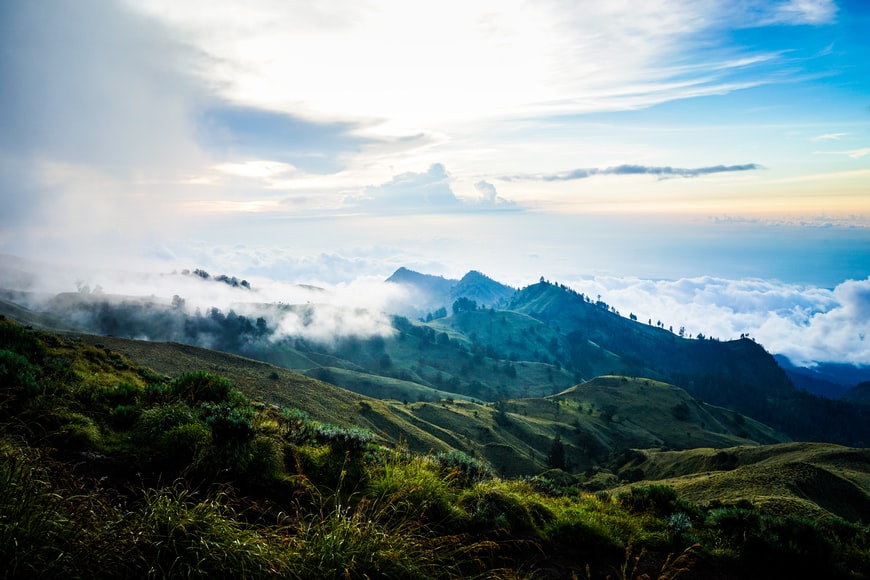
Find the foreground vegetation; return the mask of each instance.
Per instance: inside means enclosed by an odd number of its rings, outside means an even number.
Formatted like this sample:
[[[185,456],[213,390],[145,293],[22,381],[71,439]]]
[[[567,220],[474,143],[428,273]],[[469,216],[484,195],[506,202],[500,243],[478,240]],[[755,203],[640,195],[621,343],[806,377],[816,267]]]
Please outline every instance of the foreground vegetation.
[[[458,451],[413,454],[401,440],[386,445],[367,430],[315,421],[301,410],[255,402],[227,379],[209,372],[184,372],[173,378],[157,374],[112,351],[88,345],[74,338],[38,333],[0,319],[0,568],[7,577],[180,577],[401,578],[637,578],[856,577],[870,569],[870,532],[865,523],[833,517],[812,520],[785,513],[765,513],[746,501],[689,503],[671,487],[649,484],[593,494],[582,490],[559,470],[524,479],[499,479],[487,463]]]

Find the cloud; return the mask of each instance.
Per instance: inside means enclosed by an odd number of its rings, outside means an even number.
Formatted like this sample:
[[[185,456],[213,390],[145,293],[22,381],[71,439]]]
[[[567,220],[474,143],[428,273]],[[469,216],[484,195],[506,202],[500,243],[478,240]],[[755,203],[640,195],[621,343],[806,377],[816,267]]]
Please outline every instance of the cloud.
[[[99,297],[116,305],[144,300],[168,306],[176,295],[184,300],[184,311],[191,314],[217,308],[225,314],[231,311],[254,319],[262,315],[275,332],[274,339],[300,337],[325,343],[348,337],[389,336],[393,331],[388,314],[392,309],[389,305],[405,301],[405,290],[400,286],[382,284],[384,277],[363,275],[357,270],[350,272],[356,276],[349,281],[323,283],[314,272],[328,272],[345,259],[337,256],[311,257],[307,272],[304,264],[292,271],[283,270],[283,276],[298,276],[295,281],[279,280],[192,265],[190,269],[199,268],[209,273],[212,279],[204,280],[199,276],[175,272],[137,273],[111,269],[86,269],[64,265],[36,263],[0,255],[0,288],[25,291],[26,305],[37,310],[43,309],[50,297],[62,292],[79,292]],[[221,273],[248,281],[250,289],[234,287],[213,279]],[[296,305],[296,309],[276,308],[275,305]],[[318,285],[296,282],[318,280]],[[203,346],[209,346],[207,337],[201,337]],[[173,251],[162,249],[170,257],[174,257]],[[166,336],[150,337],[141,337],[165,340]],[[240,258],[242,253],[237,249],[236,257]],[[78,322],[86,322],[86,316]]]
[[[642,321],[662,322],[667,327],[685,327],[688,334],[731,339],[747,333],[763,345],[769,352],[786,355],[796,364],[810,366],[821,361],[867,365],[870,358],[870,316],[870,279],[846,281],[831,289],[756,279],[731,280],[712,277],[687,278],[675,280],[647,280],[632,278],[597,277],[572,283],[572,287],[591,296],[601,295],[603,300],[618,309],[624,317],[633,312]]]
[[[815,154],[826,155],[842,155],[847,156],[851,158],[856,159],[862,158],[870,155],[870,147],[866,148],[859,148],[850,150],[832,151],[818,151],[814,152]]]
[[[515,208],[517,207],[515,202],[504,198],[498,195],[496,187],[492,184],[484,180],[481,180],[474,184],[475,189],[482,196],[475,202],[479,207],[501,208],[499,209]]]
[[[831,133],[819,135],[810,139],[813,141],[823,141],[838,140],[850,134],[849,133],[842,133]]]
[[[503,179],[510,181],[530,180],[547,182],[576,180],[601,175],[653,175],[661,178],[682,177],[697,177],[711,174],[750,171],[762,169],[760,165],[753,163],[737,165],[721,165],[693,168],[680,168],[665,166],[622,165],[600,169],[600,168],[579,169],[553,174],[533,174],[508,176]]]
[[[346,122],[330,122],[309,120],[287,113],[237,105],[211,106],[199,114],[199,139],[202,146],[228,158],[248,158],[269,159],[291,164],[305,171],[317,173],[334,173],[343,168],[342,157],[349,153],[358,152],[364,146],[374,142],[373,138],[364,138],[354,134],[360,127]]]
[[[466,201],[455,196],[451,185],[452,178],[443,165],[436,162],[425,173],[407,172],[396,176],[387,182],[379,185],[366,187],[360,195],[349,197],[346,201],[346,206],[386,213],[424,212],[444,213],[514,208],[515,204],[497,195],[494,186],[484,181],[478,183],[475,188],[484,195],[477,200]]]
[[[770,9],[770,14],[761,21],[772,24],[801,25],[814,25],[829,24],[834,21],[838,10],[834,0],[790,0],[773,5]]]

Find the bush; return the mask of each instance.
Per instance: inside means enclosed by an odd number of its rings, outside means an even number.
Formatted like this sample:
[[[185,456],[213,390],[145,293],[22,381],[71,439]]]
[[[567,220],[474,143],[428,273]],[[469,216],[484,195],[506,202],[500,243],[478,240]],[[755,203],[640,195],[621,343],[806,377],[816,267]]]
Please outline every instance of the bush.
[[[102,442],[102,437],[99,429],[92,419],[84,415],[77,413],[64,412],[59,414],[62,421],[57,432],[52,436],[58,446],[73,450],[89,450],[98,449]]]
[[[41,370],[36,366],[30,363],[26,357],[9,350],[0,350],[0,384],[5,389],[21,389],[28,395],[36,394],[40,389],[38,379]]]
[[[633,487],[627,492],[620,493],[617,498],[620,504],[634,513],[649,513],[661,518],[674,513],[681,507],[676,490],[668,486],[652,484],[654,485]]]
[[[124,405],[122,404],[115,407],[111,412],[110,419],[115,428],[120,429],[128,429],[134,424],[143,411],[136,404]]]
[[[319,441],[329,444],[333,451],[339,453],[343,452],[360,453],[373,439],[374,437],[370,430],[358,427],[344,428],[325,423],[321,423],[314,426],[316,437]]]
[[[220,445],[229,442],[246,442],[253,436],[253,420],[254,412],[252,407],[235,405],[229,402],[213,403],[204,402],[200,408],[200,412],[206,425],[210,427],[216,443]]]
[[[184,373],[172,382],[170,387],[171,395],[175,398],[192,404],[204,402],[215,403],[229,402],[246,403],[242,394],[236,390],[228,379],[202,371]]]
[[[207,427],[200,423],[186,423],[172,427],[158,436],[155,446],[165,458],[187,463],[191,463],[210,442],[210,433]]]
[[[469,486],[476,483],[490,480],[494,478],[495,474],[491,466],[487,462],[469,456],[463,452],[456,450],[451,450],[447,452],[440,452],[435,455],[435,460],[443,470],[455,474],[455,481],[465,487]]]
[[[46,355],[47,351],[45,346],[36,332],[23,328],[17,324],[8,320],[0,320],[0,349],[10,351],[22,356],[32,363],[40,363]]]
[[[173,428],[181,425],[199,423],[198,419],[190,408],[181,402],[173,404],[162,405],[143,411],[134,426],[133,433],[134,441],[146,444],[152,444],[163,434]]]

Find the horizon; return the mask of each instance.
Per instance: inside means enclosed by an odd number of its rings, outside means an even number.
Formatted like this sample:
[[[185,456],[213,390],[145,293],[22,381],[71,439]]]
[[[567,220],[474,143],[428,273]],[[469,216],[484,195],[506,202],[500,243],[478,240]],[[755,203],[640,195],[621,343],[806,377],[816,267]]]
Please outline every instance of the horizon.
[[[809,0],[618,3],[475,3],[410,4],[385,0],[320,6],[272,1],[208,3],[55,0],[38,4],[11,1],[0,6],[0,206],[0,253],[89,272],[121,270],[152,273],[200,267],[234,276],[358,289],[402,266],[451,279],[473,269],[515,287],[544,277],[603,298],[623,312],[645,310],[648,316],[730,339],[747,330],[769,349],[804,362],[870,363],[870,165],[870,6],[860,1]]]

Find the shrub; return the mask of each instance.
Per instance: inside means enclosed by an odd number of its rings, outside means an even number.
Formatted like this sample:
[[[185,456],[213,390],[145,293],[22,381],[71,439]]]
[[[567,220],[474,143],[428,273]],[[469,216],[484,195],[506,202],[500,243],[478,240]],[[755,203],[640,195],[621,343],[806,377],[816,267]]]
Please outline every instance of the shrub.
[[[251,442],[251,459],[248,466],[248,477],[269,480],[277,478],[284,472],[284,453],[281,445],[276,441],[268,437],[258,437]]]
[[[26,357],[9,350],[0,350],[0,384],[5,389],[20,389],[29,395],[36,394],[40,389],[38,379],[40,372],[38,367],[30,363]]]
[[[198,423],[197,418],[190,407],[182,403],[162,405],[143,411],[134,426],[133,435],[135,441],[146,444],[154,443],[162,434],[175,427],[186,424]]]
[[[482,460],[471,457],[463,452],[456,450],[452,450],[445,452],[440,452],[435,455],[435,460],[443,470],[456,475],[453,480],[466,487],[476,483],[490,480],[495,477],[494,471],[488,463]]]
[[[24,357],[33,363],[38,363],[42,361],[46,355],[47,351],[45,346],[36,332],[26,329],[11,321],[7,320],[0,320],[0,349],[13,352]]]
[[[499,529],[519,533],[538,532],[538,526],[553,518],[546,508],[536,501],[530,501],[528,496],[522,496],[490,483],[477,485],[463,493],[457,504],[470,514],[473,524],[477,527],[489,530],[495,530]]]
[[[186,423],[172,427],[158,436],[155,446],[165,458],[189,463],[195,459],[201,450],[209,444],[210,438],[210,431],[202,423]]]
[[[110,418],[113,425],[119,429],[126,429],[131,427],[136,421],[142,412],[141,408],[134,404],[126,405],[121,404],[115,407],[111,412]]]
[[[358,427],[344,428],[325,423],[319,423],[314,426],[316,437],[319,441],[329,444],[334,452],[349,452],[356,453],[361,452],[373,439],[374,437],[370,430]]]
[[[57,445],[72,450],[87,450],[99,448],[102,442],[102,437],[99,429],[92,419],[84,415],[77,413],[63,412],[59,414],[61,423],[57,431],[52,438],[56,440]]]
[[[301,445],[312,441],[316,434],[314,426],[309,420],[305,412],[298,409],[290,409],[284,408],[279,416],[279,429],[282,436],[285,440],[297,445]]]
[[[202,371],[184,373],[172,382],[170,388],[171,394],[174,398],[185,401],[191,404],[205,402],[213,403],[230,402],[242,403],[246,402],[243,395],[235,389],[230,380]]]
[[[632,487],[629,491],[619,494],[617,498],[620,504],[634,513],[650,513],[658,517],[664,517],[677,511],[680,506],[676,490],[668,486],[652,484],[654,485]]]
[[[229,442],[246,442],[253,436],[253,419],[254,413],[253,408],[247,405],[243,406],[233,404],[229,402],[213,403],[203,402],[200,408],[200,412],[206,425],[210,427],[216,444],[223,444]]]

